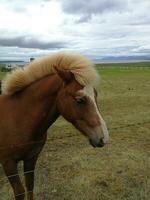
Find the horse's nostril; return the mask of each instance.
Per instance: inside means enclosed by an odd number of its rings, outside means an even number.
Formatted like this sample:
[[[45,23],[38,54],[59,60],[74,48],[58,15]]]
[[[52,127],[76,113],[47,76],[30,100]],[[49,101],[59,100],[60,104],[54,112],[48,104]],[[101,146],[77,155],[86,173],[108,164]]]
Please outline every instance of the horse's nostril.
[[[89,143],[95,148],[96,146],[91,139],[89,139]]]
[[[103,147],[104,146],[104,142],[102,137],[99,141],[98,146],[99,147]]]
[[[103,147],[104,146],[104,142],[102,137],[99,141],[100,142],[97,142],[93,140],[89,139],[90,144],[95,148],[96,147]]]

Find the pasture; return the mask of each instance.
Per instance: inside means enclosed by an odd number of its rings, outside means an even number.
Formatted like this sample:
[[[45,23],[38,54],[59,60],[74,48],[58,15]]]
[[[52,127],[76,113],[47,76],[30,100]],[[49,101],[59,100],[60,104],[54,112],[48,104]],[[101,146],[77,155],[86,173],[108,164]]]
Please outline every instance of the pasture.
[[[108,64],[103,67],[97,64],[97,68],[101,77],[101,81],[97,89],[99,94],[98,97],[98,102],[100,109],[109,129],[110,135],[110,144],[102,148],[92,148],[84,137],[67,122],[63,118],[59,118],[51,127],[48,132],[48,140],[41,154],[36,167],[35,190],[36,199],[39,200],[150,200],[150,63],[133,63],[131,64]],[[12,191],[0,165],[0,199],[5,200],[12,200]],[[4,77],[5,73],[1,72],[0,78]],[[22,168],[22,162],[19,167]]]

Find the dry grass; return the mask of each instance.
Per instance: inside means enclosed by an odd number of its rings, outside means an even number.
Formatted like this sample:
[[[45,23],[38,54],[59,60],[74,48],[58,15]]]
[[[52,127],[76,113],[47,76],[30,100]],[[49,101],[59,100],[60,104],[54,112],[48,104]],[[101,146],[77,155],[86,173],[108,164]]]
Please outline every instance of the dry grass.
[[[110,130],[110,144],[102,149],[93,149],[88,143],[86,139],[67,122],[61,118],[49,129],[48,141],[38,161],[36,170],[35,191],[37,200],[150,200],[150,123],[146,123],[142,125],[137,125],[125,128],[111,129],[114,127],[118,127],[123,125],[132,124],[139,122],[150,121],[150,91],[149,87],[150,83],[150,70],[143,70],[133,69],[124,70],[114,68],[114,69],[99,69],[102,79],[101,84],[98,89],[99,93],[98,101],[101,108],[101,111],[107,123]],[[12,195],[11,190],[7,182],[0,180],[0,192],[2,192],[0,199],[4,200],[11,199]],[[4,175],[0,168],[0,177],[5,176]]]

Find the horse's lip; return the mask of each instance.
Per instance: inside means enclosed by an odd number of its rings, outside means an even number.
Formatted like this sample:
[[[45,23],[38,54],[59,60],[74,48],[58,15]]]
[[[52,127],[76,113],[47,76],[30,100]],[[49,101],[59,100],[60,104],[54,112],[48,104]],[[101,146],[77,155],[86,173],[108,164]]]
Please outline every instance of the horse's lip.
[[[90,145],[95,148],[96,148],[96,145],[93,144],[91,140],[89,140]]]
[[[103,143],[94,144],[90,138],[89,141],[89,142],[92,147],[97,148],[95,147],[100,147],[101,148],[105,146],[105,143],[101,144]]]

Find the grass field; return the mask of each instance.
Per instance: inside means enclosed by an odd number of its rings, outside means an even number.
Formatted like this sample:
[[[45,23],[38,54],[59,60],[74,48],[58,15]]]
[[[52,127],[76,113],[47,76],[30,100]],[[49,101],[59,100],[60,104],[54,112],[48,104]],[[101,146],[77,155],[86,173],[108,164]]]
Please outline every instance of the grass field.
[[[92,148],[84,137],[67,122],[63,118],[59,118],[55,124],[49,129],[48,140],[43,151],[40,156],[37,164],[35,186],[35,195],[37,200],[150,200],[150,67],[150,63],[141,63],[140,67],[135,64],[120,67],[120,65],[110,64],[103,68],[98,65],[98,70],[101,76],[101,82],[97,89],[99,93],[98,102],[103,116],[108,126],[110,134],[110,144],[103,148]],[[12,191],[6,179],[0,179],[0,199],[5,200],[12,200]],[[0,178],[5,176],[0,167]],[[127,126],[131,124],[135,124],[132,126]],[[0,74],[1,78],[4,74]]]

